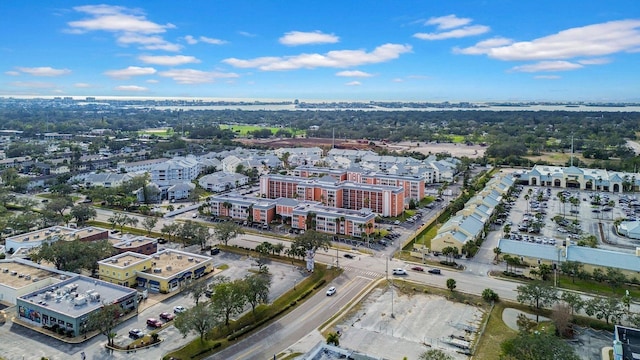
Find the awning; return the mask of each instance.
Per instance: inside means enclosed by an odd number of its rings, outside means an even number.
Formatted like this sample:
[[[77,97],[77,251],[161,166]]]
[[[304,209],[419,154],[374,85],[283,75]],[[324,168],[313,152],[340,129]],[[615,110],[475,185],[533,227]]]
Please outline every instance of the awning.
[[[139,283],[145,284],[147,281],[147,279],[145,278],[137,277],[136,280]]]
[[[193,274],[189,271],[188,271],[184,273],[183,273],[181,277],[183,279],[187,277],[189,277]]]
[[[178,279],[176,278],[174,278],[170,280],[169,283],[174,283],[178,281]]]
[[[203,267],[199,268],[194,271],[195,276],[196,275],[200,274],[204,272],[206,268],[204,265]]]
[[[161,282],[153,280],[149,280],[149,283],[152,285],[158,285],[159,287],[160,283]]]

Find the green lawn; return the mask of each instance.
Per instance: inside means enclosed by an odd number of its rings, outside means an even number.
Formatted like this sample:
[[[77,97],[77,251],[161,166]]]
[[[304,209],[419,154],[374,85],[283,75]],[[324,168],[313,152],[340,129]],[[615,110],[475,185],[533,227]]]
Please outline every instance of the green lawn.
[[[498,359],[501,351],[500,344],[505,341],[517,335],[517,331],[509,328],[502,320],[502,313],[505,308],[505,304],[498,302],[491,312],[484,316],[489,316],[488,322],[484,333],[480,339],[477,348],[477,350],[473,358],[479,360],[491,360]]]
[[[230,129],[241,136],[247,136],[248,133],[253,131],[265,129],[265,128],[270,130],[273,135],[280,130],[284,130],[292,133],[295,131],[291,128],[267,127],[260,126],[256,125],[220,125],[220,129]],[[296,131],[296,134],[300,135],[301,133],[300,131]]]

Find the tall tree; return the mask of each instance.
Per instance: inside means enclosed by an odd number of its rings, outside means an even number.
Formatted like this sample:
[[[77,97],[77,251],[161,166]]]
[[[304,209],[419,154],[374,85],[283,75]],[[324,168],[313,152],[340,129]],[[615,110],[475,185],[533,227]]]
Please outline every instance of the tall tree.
[[[226,246],[230,240],[234,239],[239,235],[244,234],[244,232],[240,226],[235,223],[231,221],[223,222],[214,225],[215,231],[215,236],[218,241]]]
[[[575,283],[575,277],[582,271],[583,265],[582,263],[575,261],[564,261],[566,262],[561,262],[560,267],[561,271],[565,274],[570,276],[572,278],[572,282]]]
[[[538,313],[541,308],[551,306],[557,299],[557,291],[546,284],[539,282],[535,282],[525,285],[517,286],[517,301],[523,304],[527,304],[536,309],[536,322],[539,321]]]
[[[116,304],[104,304],[100,310],[92,312],[87,319],[87,325],[88,329],[99,330],[101,334],[105,335],[108,340],[108,345],[111,346],[114,344],[113,340],[117,334],[113,331],[117,324],[120,316],[122,312],[122,308]]]
[[[96,217],[97,213],[95,209],[91,206],[86,204],[80,204],[71,208],[70,213],[76,220],[79,226],[83,226],[88,221]]]
[[[456,283],[455,279],[451,278],[450,278],[446,280],[446,285],[449,290],[453,292],[457,286]]]
[[[210,306],[214,309],[215,314],[223,319],[226,326],[228,326],[231,317],[240,313],[244,307],[246,299],[243,290],[245,286],[240,278],[232,282],[228,282],[217,284],[214,288],[214,292],[211,298]]]
[[[596,316],[597,319],[604,319],[608,325],[610,321],[614,322],[618,322],[624,314],[625,310],[621,299],[613,297],[593,297],[585,302],[585,313],[590,316]]]
[[[158,218],[153,216],[149,216],[151,217],[145,217],[142,222],[142,227],[146,230],[148,235],[151,235],[151,233],[153,229],[156,225],[158,221]]]
[[[206,281],[202,280],[193,280],[184,287],[183,292],[189,295],[193,298],[196,305],[200,304],[199,303],[199,299],[204,295],[208,288]]]
[[[252,307],[252,311],[255,315],[255,310],[258,305],[262,303],[266,303],[268,301],[269,291],[272,282],[271,275],[266,268],[266,271],[261,271],[260,273],[247,276],[244,280],[244,295],[246,300]]]
[[[220,324],[220,318],[213,308],[205,304],[196,304],[196,305],[188,309],[183,313],[179,314],[174,321],[174,325],[185,338],[190,332],[198,332],[201,342],[204,342],[206,334]]]

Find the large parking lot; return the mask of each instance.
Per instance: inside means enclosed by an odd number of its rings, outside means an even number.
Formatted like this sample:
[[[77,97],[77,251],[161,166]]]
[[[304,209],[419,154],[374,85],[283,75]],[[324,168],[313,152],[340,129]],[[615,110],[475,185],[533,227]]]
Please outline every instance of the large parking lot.
[[[595,235],[600,242],[598,247],[625,251],[636,245],[633,240],[619,236],[615,231],[613,224],[614,220],[627,218],[634,219],[640,206],[634,206],[637,202],[635,194],[622,194],[571,189],[566,189],[532,186],[519,186],[521,190],[514,201],[507,203],[506,207],[509,212],[507,218],[497,222],[498,225],[511,225],[511,231],[505,237],[515,240],[532,242],[544,245],[551,245],[561,244],[567,240],[574,244],[585,235]],[[605,244],[601,242],[600,224],[602,224]],[[557,222],[552,219],[557,216],[565,218]]]
[[[456,359],[468,359],[467,355],[459,353],[470,347],[481,324],[483,311],[477,307],[449,301],[443,297],[435,295],[417,294],[407,295],[397,291],[391,292],[387,287],[374,289],[360,305],[358,311],[342,321],[335,328],[341,332],[340,343],[342,347],[388,359],[399,359],[405,356],[409,359],[417,359],[422,353],[431,348],[441,349]]]

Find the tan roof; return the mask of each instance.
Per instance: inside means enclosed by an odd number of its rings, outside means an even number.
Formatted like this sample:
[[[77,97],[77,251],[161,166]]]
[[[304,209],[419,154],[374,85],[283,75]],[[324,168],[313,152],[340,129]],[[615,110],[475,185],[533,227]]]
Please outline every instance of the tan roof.
[[[37,267],[14,262],[2,262],[0,265],[0,284],[2,284],[15,289],[18,289],[28,285],[35,281],[42,280],[49,277],[57,276],[58,274],[52,271],[41,269]]]

